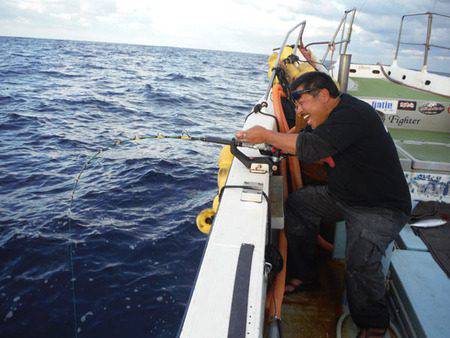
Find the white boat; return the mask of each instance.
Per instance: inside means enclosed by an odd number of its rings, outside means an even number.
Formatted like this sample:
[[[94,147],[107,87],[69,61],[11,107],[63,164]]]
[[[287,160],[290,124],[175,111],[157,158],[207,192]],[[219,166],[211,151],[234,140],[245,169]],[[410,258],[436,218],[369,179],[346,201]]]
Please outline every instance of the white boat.
[[[279,174],[289,169],[296,170],[295,165],[277,161],[276,157],[263,155],[256,149],[234,146],[234,157],[225,179],[222,175],[220,186],[222,191],[220,203],[209,215],[213,221],[201,263],[179,333],[179,337],[281,337],[302,337],[354,336],[356,328],[346,313],[342,276],[344,260],[345,236],[342,223],[328,230],[333,235],[330,240],[334,245],[331,253],[325,253],[320,270],[323,280],[321,290],[284,297],[285,269],[277,274],[273,283],[268,283],[277,263],[268,258],[267,249],[268,244],[281,245],[281,255],[286,256],[283,229],[283,196],[286,192],[286,186]],[[336,77],[341,89],[370,103],[384,114],[386,125],[396,142],[404,171],[414,200],[437,200],[449,203],[450,153],[450,78],[428,72],[426,58],[421,72],[400,68],[397,56],[401,41],[401,29],[395,59],[391,66],[351,64],[347,50],[356,10],[346,11],[331,39],[325,42],[326,50],[321,61],[310,56],[310,47],[324,42],[304,45],[302,38],[307,22],[301,22],[289,30],[279,49],[280,53],[272,60],[276,66],[285,53],[295,56],[286,63],[297,63],[297,69],[304,72],[313,69],[328,72],[326,61],[339,46],[339,71]],[[450,306],[450,280],[436,263],[425,245],[408,224],[388,253],[384,262],[389,284],[393,326],[387,335],[401,337],[450,337]],[[274,130],[287,128],[278,117],[280,83],[275,91],[275,71],[273,71],[265,94],[245,121],[243,129],[258,125]],[[289,36],[297,32],[293,45],[286,48]],[[430,24],[424,50],[430,49]]]

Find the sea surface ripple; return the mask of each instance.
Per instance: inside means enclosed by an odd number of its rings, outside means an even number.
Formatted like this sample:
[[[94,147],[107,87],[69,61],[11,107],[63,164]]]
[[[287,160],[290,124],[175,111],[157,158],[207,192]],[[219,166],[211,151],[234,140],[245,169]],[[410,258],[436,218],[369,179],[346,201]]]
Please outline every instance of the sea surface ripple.
[[[69,201],[75,178],[87,160],[98,150],[110,147],[116,140],[160,132],[179,135],[184,129],[193,135],[211,135],[229,137],[242,126],[244,117],[263,94],[266,83],[266,57],[261,55],[134,45],[0,37],[0,218],[0,337],[172,337],[177,334],[200,261],[206,238],[195,227],[195,217],[200,210],[210,206],[217,191],[216,178],[219,146],[172,140],[145,140],[125,143],[105,152],[86,169],[77,188],[72,208],[69,212]]]

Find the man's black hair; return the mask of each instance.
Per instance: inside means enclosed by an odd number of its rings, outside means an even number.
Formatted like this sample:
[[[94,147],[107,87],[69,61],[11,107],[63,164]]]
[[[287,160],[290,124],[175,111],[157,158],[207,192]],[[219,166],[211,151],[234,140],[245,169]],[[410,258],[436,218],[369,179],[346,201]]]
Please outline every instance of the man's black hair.
[[[303,86],[303,89],[327,89],[331,97],[335,98],[339,96],[339,91],[335,83],[331,77],[325,73],[317,71],[309,72],[303,74],[292,82],[290,86],[292,91],[296,90],[299,86]]]

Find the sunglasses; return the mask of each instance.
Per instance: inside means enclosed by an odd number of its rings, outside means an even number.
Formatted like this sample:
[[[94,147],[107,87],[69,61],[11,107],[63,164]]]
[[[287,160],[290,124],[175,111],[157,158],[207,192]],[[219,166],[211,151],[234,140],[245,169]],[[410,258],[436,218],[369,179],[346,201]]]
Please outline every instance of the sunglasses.
[[[308,93],[319,89],[317,88],[310,88],[308,89],[297,90],[292,92],[291,91],[291,96],[293,100],[296,100],[300,98],[302,94]]]

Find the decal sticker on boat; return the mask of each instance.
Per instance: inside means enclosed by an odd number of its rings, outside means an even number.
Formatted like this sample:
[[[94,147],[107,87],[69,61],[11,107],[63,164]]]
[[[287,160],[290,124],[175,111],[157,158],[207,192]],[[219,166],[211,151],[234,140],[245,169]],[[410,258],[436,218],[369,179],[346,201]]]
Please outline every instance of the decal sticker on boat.
[[[445,108],[442,104],[438,103],[429,103],[419,107],[418,111],[419,110],[422,114],[429,115],[436,115],[442,113],[445,109]]]
[[[399,100],[398,103],[397,109],[401,110],[414,111],[416,110],[417,106],[417,105],[416,101]]]
[[[421,173],[417,173],[405,172],[405,177],[408,183],[410,189],[411,195],[413,199],[426,200],[437,200],[446,202],[450,202],[449,190],[450,184],[449,175],[440,175]]]
[[[397,108],[397,101],[395,100],[390,100],[370,99],[364,99],[364,101],[370,104],[373,108],[382,112],[385,114],[396,114]]]
[[[387,116],[388,121],[393,124],[400,127],[403,126],[412,126],[417,125],[420,123],[421,119],[417,118],[413,118],[408,116],[405,116],[401,117],[397,115]]]

